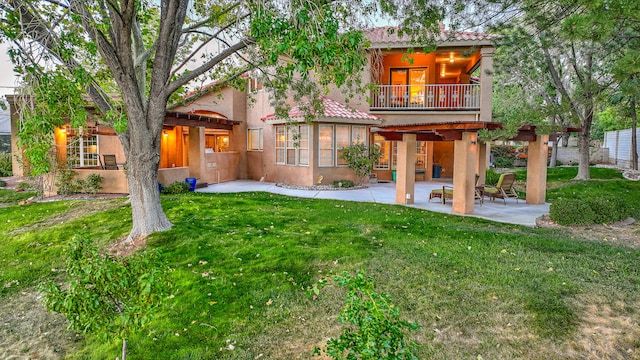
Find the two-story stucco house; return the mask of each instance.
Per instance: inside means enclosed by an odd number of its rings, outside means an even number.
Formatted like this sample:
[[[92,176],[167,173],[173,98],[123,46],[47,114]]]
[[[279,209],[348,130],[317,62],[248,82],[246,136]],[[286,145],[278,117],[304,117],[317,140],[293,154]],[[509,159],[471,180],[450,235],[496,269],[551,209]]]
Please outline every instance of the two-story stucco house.
[[[409,41],[384,26],[366,31],[371,43],[368,68],[362,75],[362,82],[374,84],[374,90],[350,100],[347,106],[342,93],[334,91],[323,97],[324,111],[308,124],[299,108],[294,105],[287,119],[277,119],[258,78],[248,76],[249,85],[246,91],[212,86],[186,97],[183,105],[172,108],[167,113],[162,137],[159,181],[165,184],[191,177],[197,178],[199,183],[213,183],[238,179],[250,179],[312,186],[322,179],[323,184],[342,179],[354,179],[355,175],[340,157],[341,149],[356,141],[379,145],[383,153],[374,170],[379,180],[396,181],[396,200],[400,203],[413,203],[415,181],[443,177],[453,178],[454,193],[453,211],[459,213],[473,213],[476,173],[483,179],[489,156],[488,146],[478,140],[477,132],[482,129],[493,129],[501,125],[491,122],[493,48],[491,35],[471,33],[450,33],[442,27],[435,51],[428,53],[416,51],[408,55]],[[126,162],[114,132],[90,123],[86,129],[61,128],[56,130],[56,147],[59,157],[73,160],[71,164],[83,172],[98,171],[105,177],[104,191],[127,192],[121,165],[117,170],[101,170],[103,155],[115,155],[118,163]],[[540,167],[527,183],[527,203],[544,203],[544,183],[546,179],[546,141],[532,133],[521,139],[529,140],[530,166]]]

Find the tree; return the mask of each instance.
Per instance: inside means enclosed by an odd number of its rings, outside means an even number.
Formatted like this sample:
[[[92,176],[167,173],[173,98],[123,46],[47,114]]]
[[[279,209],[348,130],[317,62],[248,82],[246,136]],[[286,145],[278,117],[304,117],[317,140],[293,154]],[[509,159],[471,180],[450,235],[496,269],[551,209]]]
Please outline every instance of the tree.
[[[580,157],[578,179],[589,179],[589,139],[595,112],[604,108],[611,90],[616,88],[621,79],[630,79],[635,70],[633,66],[615,66],[624,63],[623,59],[634,60],[632,53],[637,47],[638,29],[640,9],[638,3],[624,0],[593,1],[587,0],[535,1],[531,0],[503,1],[474,0],[462,17],[458,17],[453,23],[488,27],[502,34],[500,44],[510,56],[505,57],[505,69],[526,69],[525,76],[512,78],[516,81],[532,89],[550,86],[550,90],[539,94],[544,100],[537,103],[550,110],[549,117],[565,125],[574,124],[581,127],[579,138]],[[622,74],[616,75],[615,69],[622,70]]]
[[[189,83],[207,78],[217,81],[219,86],[230,85],[242,86],[240,76],[250,69],[260,69],[271,89],[278,116],[286,113],[285,99],[308,97],[315,110],[321,105],[316,96],[329,86],[356,89],[359,84],[358,72],[366,65],[366,40],[360,29],[369,25],[372,17],[387,14],[420,17],[406,23],[418,34],[422,24],[433,27],[442,16],[440,9],[428,1],[400,4],[387,0],[359,0],[348,2],[314,0],[227,0],[191,2],[187,0],[90,0],[0,0],[0,9],[3,22],[0,26],[1,37],[13,43],[12,57],[24,79],[35,86],[36,104],[32,106],[21,142],[30,149],[34,159],[43,158],[48,150],[45,134],[50,134],[65,115],[72,121],[84,121],[82,94],[87,94],[99,114],[96,120],[115,129],[124,149],[133,220],[128,241],[172,227],[161,207],[157,185],[161,131],[168,101]],[[36,170],[45,171],[46,164]]]

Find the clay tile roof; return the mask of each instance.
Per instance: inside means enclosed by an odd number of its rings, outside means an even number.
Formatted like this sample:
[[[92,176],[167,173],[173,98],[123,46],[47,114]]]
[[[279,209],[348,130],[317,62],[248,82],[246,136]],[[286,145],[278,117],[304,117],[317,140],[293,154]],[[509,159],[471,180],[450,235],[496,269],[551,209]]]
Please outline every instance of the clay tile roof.
[[[346,105],[330,99],[324,96],[319,97],[323,100],[324,112],[320,117],[328,119],[347,119],[371,121],[379,121],[380,119],[368,113],[351,108]],[[289,117],[293,119],[298,118],[302,118],[304,115],[299,106],[294,106],[289,112]],[[275,120],[275,114],[269,114],[261,119],[262,121],[271,120]]]
[[[384,27],[373,28],[365,31],[368,39],[374,44],[378,44],[382,43],[387,44],[393,43],[398,44],[404,44],[410,42],[410,36],[405,34],[399,36],[397,27],[386,26]],[[440,34],[436,35],[433,39],[437,42],[452,41],[474,41],[491,40],[497,37],[493,34],[486,34],[470,32],[452,32],[441,28]]]

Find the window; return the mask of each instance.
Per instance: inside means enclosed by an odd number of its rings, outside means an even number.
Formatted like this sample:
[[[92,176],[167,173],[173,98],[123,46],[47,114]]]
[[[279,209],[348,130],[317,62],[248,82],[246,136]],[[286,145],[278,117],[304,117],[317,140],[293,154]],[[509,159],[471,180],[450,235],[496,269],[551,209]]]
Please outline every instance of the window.
[[[352,130],[351,141],[352,144],[359,143],[366,143],[366,127],[364,126],[352,126]]]
[[[347,166],[347,162],[340,158],[344,148],[356,143],[367,143],[366,134],[366,126],[338,124],[334,125],[324,124],[319,124],[319,166]]]
[[[390,162],[391,142],[386,140],[380,135],[376,134],[374,137],[374,143],[379,146],[381,151],[381,155],[374,167],[374,169],[379,170],[386,170],[390,169]]]
[[[255,93],[263,90],[263,82],[254,75],[251,75],[249,79],[248,80],[248,92],[251,93]]]
[[[346,166],[348,165],[347,161],[341,158],[342,153],[344,152],[342,149],[350,145],[350,125],[336,125],[335,131],[336,133],[336,164],[340,166]]]
[[[305,124],[303,125],[279,126],[276,127],[276,164],[296,166],[307,166],[309,163],[309,126]]]
[[[427,82],[427,68],[414,68],[408,69],[404,69],[391,69],[390,74],[390,83],[392,86],[392,102],[396,105],[401,105],[405,106],[410,104],[413,105],[425,105],[425,85]]]
[[[98,142],[97,137],[94,133],[95,128],[91,127],[85,129],[81,127],[77,129],[68,129],[67,132],[66,142],[67,160],[68,165],[72,168],[83,167],[99,166],[98,153]]]
[[[263,149],[262,128],[251,128],[247,130],[247,151],[262,151]]]
[[[285,164],[285,151],[286,147],[285,136],[285,130],[286,130],[285,126],[276,126],[276,135],[275,139],[276,143],[275,147],[276,151],[276,164]]]
[[[333,166],[334,154],[333,131],[333,125],[319,124],[319,166]]]
[[[397,142],[385,141],[383,138],[376,135],[376,144],[381,146],[382,155],[375,168],[379,170],[386,170],[390,169],[395,170],[397,167]],[[415,165],[416,169],[424,169],[426,165],[427,142],[423,141],[416,141],[416,158]],[[389,152],[391,152],[391,167],[388,166],[389,160]]]

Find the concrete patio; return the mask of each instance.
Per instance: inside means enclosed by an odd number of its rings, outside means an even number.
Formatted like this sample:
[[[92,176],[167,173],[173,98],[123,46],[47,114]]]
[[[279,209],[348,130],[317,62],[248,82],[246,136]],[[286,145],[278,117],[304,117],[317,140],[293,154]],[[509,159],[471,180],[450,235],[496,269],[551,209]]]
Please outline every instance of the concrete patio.
[[[381,203],[386,204],[395,204],[395,183],[387,183],[367,184],[368,188],[351,190],[302,190],[279,187],[274,183],[245,180],[236,180],[210,185],[205,188],[197,189],[196,192],[219,193],[229,193],[259,191],[291,196],[309,198]],[[499,222],[529,226],[536,226],[536,218],[549,213],[549,203],[538,205],[526,205],[524,199],[519,199],[517,205],[515,199],[507,199],[507,205],[499,198],[494,202],[485,197],[483,205],[476,201],[473,214],[459,216],[470,216]],[[442,179],[442,181],[415,182],[415,195],[414,204],[405,205],[410,207],[443,213],[452,214],[452,203],[449,199],[444,205],[437,199],[428,200],[431,190],[440,188],[444,185],[451,185],[451,179]]]

